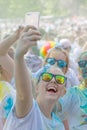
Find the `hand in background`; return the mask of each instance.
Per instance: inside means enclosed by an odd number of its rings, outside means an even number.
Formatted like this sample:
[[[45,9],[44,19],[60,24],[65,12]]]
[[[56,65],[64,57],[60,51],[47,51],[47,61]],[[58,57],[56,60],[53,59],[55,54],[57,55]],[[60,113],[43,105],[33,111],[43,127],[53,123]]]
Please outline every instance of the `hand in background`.
[[[26,54],[30,47],[35,46],[37,44],[37,40],[40,40],[41,39],[41,35],[39,31],[34,27],[30,26],[26,26],[23,30],[20,36],[18,45],[17,46],[16,51],[16,55],[17,57],[24,56],[24,54]]]

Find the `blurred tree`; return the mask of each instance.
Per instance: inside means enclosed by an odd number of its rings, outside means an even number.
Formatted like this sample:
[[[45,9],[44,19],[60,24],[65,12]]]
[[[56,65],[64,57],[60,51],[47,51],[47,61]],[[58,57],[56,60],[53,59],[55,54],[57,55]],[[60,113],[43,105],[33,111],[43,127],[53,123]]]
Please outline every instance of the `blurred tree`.
[[[62,0],[0,0],[0,18],[17,18],[24,17],[24,16],[26,12],[35,11],[40,11],[41,13],[41,15],[47,15],[62,16],[70,14],[70,15],[77,14],[77,15],[82,13],[81,12],[81,11],[86,14],[85,12],[87,11],[87,0],[64,0],[66,1]]]

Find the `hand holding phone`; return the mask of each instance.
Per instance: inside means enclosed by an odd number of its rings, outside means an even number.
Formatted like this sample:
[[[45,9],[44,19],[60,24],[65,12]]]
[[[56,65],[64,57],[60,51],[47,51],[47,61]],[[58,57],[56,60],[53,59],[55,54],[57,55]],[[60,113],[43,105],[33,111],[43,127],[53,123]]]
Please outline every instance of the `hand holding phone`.
[[[25,19],[25,25],[29,25],[33,26],[37,28],[39,27],[39,24],[40,12],[28,12],[27,14],[26,12]]]

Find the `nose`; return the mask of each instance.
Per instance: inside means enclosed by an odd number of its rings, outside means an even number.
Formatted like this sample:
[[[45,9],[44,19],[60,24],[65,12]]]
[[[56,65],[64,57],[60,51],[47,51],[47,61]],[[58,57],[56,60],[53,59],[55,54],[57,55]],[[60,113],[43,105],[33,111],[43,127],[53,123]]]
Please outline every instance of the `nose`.
[[[54,76],[50,82],[56,82]]]
[[[58,67],[57,64],[57,62],[55,62],[54,66],[57,67]]]

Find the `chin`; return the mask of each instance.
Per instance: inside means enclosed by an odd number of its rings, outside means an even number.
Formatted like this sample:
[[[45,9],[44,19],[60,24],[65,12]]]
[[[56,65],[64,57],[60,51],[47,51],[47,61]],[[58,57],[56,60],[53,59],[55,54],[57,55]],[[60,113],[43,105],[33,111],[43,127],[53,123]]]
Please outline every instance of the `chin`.
[[[53,101],[53,102],[58,100],[58,96],[50,95],[48,95],[47,98],[49,101]]]

